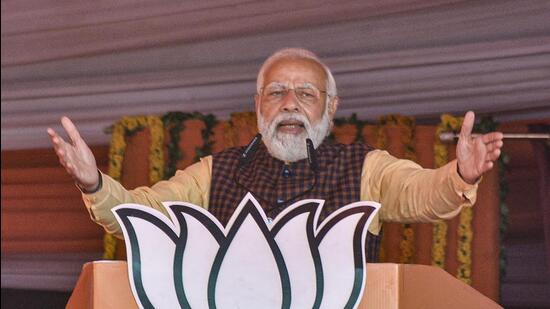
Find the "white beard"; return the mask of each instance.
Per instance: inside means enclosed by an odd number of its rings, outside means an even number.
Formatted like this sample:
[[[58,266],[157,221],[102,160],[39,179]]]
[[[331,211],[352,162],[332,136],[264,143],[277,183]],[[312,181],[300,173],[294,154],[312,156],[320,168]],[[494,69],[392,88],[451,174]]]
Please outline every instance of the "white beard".
[[[306,138],[310,137],[316,149],[330,133],[331,125],[331,120],[328,114],[328,109],[325,109],[322,119],[313,126],[303,114],[284,112],[276,116],[270,123],[266,123],[262,115],[258,112],[257,116],[258,130],[262,135],[262,139],[269,153],[274,157],[282,161],[289,162],[295,162],[307,158]],[[300,135],[280,132],[277,129],[279,124],[283,121],[288,121],[291,120],[303,122],[305,130]]]

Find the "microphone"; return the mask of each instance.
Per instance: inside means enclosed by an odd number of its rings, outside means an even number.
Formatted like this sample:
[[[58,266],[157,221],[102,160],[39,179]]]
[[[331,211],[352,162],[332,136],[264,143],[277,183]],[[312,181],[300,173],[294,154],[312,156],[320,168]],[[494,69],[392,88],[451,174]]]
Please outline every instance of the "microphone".
[[[527,139],[550,140],[550,134],[536,133],[503,133],[503,139],[517,139],[515,140]],[[443,142],[448,142],[446,143],[454,142],[454,140],[459,138],[459,134],[452,132],[443,132],[439,134],[439,139]],[[471,136],[476,138],[482,134],[472,133]]]
[[[306,139],[306,144],[308,160],[310,166],[312,170],[316,173],[317,173],[318,169],[317,159],[315,149],[312,140],[309,138]]]
[[[249,163],[254,153],[256,152],[260,142],[262,138],[262,134],[258,133],[247,146],[246,148],[240,156],[238,165],[240,166],[245,165]]]

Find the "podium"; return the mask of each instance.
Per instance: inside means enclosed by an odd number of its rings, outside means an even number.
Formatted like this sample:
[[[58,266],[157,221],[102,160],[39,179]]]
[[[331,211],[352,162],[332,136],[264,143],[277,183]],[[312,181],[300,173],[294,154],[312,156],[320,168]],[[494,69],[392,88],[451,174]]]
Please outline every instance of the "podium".
[[[503,308],[496,303],[483,295],[468,285],[458,280],[439,268],[430,266],[381,263],[367,264],[367,276],[366,291],[358,308],[362,309],[371,308],[381,309],[424,308],[444,308],[448,309],[477,308]],[[138,308],[130,288],[127,269],[127,263],[123,261],[97,261],[84,264],[81,274],[66,307],[70,309],[112,308],[121,309]]]

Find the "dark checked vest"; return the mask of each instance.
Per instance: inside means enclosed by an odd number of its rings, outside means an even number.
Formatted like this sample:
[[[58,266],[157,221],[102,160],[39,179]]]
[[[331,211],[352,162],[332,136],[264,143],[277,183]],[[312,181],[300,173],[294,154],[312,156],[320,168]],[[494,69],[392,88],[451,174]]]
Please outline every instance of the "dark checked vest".
[[[306,159],[286,165],[281,161],[272,157],[262,142],[248,164],[239,166],[239,159],[245,147],[227,149],[213,156],[213,167],[209,206],[209,210],[225,225],[240,202],[248,191],[252,193],[262,206],[267,216],[273,218],[287,206],[299,200],[308,199],[324,199],[325,203],[320,218],[322,220],[338,208],[360,200],[360,189],[362,168],[365,156],[372,148],[366,145],[357,143],[349,145],[337,144],[326,141],[316,150],[318,166],[318,177],[314,173]],[[368,233],[367,238],[367,262],[377,262],[380,240],[378,236]]]

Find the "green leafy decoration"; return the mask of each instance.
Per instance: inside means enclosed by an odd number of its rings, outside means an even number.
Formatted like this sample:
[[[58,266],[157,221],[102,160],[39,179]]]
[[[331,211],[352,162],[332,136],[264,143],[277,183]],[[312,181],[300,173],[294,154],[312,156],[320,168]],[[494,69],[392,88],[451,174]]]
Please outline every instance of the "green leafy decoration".
[[[184,128],[184,122],[188,120],[195,119],[203,121],[206,127],[201,132],[201,136],[203,140],[202,146],[195,149],[195,154],[194,161],[197,162],[202,157],[212,154],[212,147],[214,143],[210,137],[214,135],[213,130],[217,122],[215,116],[210,114],[206,115],[198,112],[187,113],[183,112],[169,112],[161,117],[165,128],[169,131],[170,138],[170,142],[167,146],[168,154],[168,159],[165,168],[165,180],[171,177],[175,174],[177,167],[177,162],[183,158],[183,154],[179,146],[180,140],[180,133]]]
[[[346,118],[344,117],[338,118],[334,118],[333,122],[336,127],[339,127],[348,124],[354,125],[357,128],[356,135],[354,142],[358,142],[363,141],[363,130],[364,126],[368,124],[368,121],[360,120],[357,118],[357,114],[353,113],[350,117]],[[332,131],[328,138],[333,141],[335,140],[334,133],[333,135]]]

